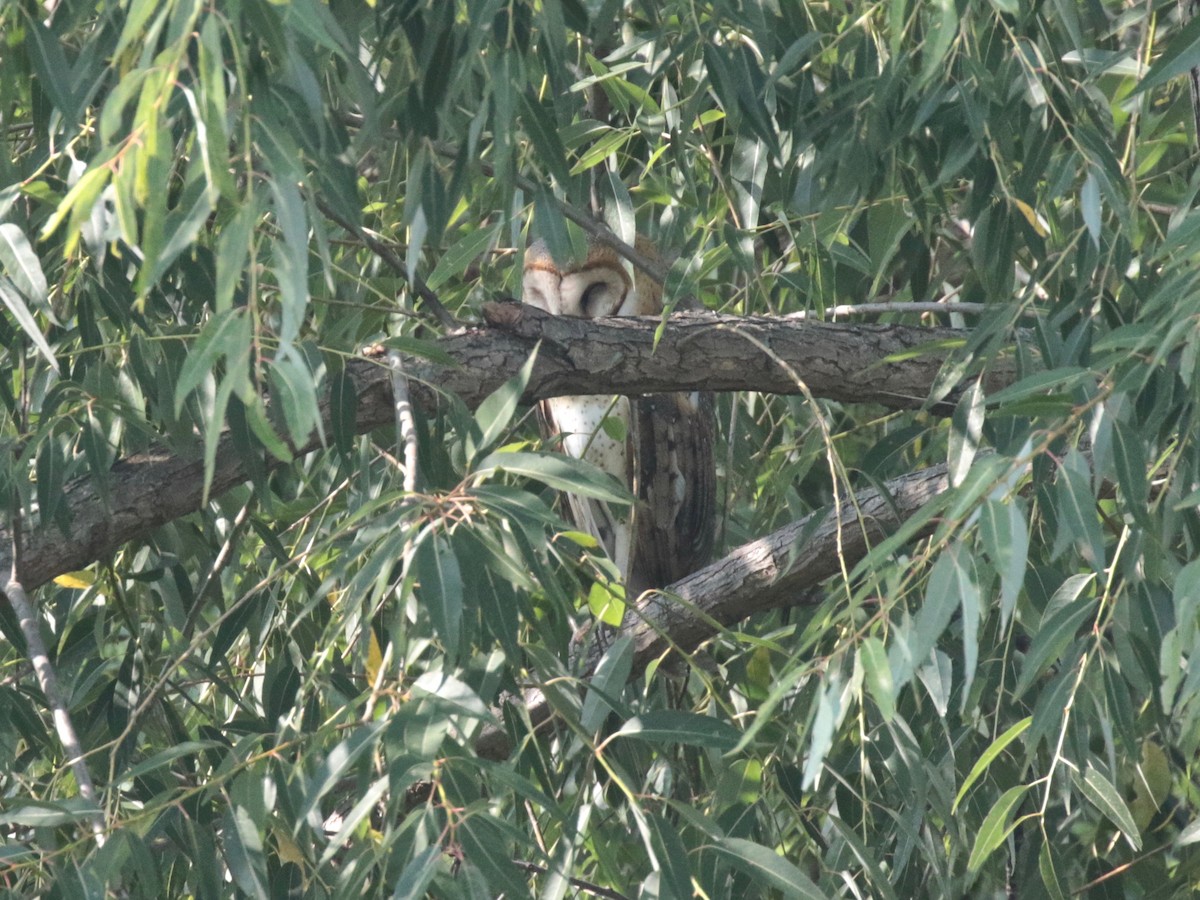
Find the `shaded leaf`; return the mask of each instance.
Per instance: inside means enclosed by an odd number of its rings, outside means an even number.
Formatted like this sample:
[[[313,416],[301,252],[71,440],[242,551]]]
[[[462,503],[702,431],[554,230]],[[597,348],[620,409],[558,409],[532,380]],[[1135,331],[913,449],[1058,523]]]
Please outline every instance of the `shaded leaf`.
[[[415,572],[418,580],[417,593],[422,606],[428,613],[445,647],[447,656],[453,659],[458,655],[462,634],[463,610],[463,583],[458,560],[449,539],[439,532],[428,532],[417,544],[414,559]]]
[[[616,734],[656,743],[681,744],[727,750],[736,745],[741,733],[727,722],[708,716],[676,710],[654,710],[643,715],[635,717],[625,722]]]
[[[1009,744],[1026,730],[1032,722],[1032,717],[1027,716],[1013,725],[994,740],[975,763],[956,794],[952,810],[957,808],[959,804],[976,781],[981,777],[991,764]]]
[[[1134,90],[1134,94],[1153,89],[1187,72],[1200,64],[1200,19],[1192,17],[1171,39],[1163,53],[1156,60]]]
[[[754,883],[780,891],[784,896],[802,898],[806,900],[822,900],[827,896],[793,864],[772,850],[751,841],[733,837],[727,837],[721,839],[713,848],[737,868],[749,875]]]
[[[884,644],[877,638],[868,637],[859,645],[857,658],[862,666],[868,690],[878,706],[885,722],[890,720],[895,710],[895,687]]]
[[[1029,785],[1019,785],[1005,791],[989,811],[978,831],[967,865],[970,871],[977,871],[997,848],[1001,845],[1016,825],[1012,820],[1018,805],[1029,789]]]
[[[1088,765],[1081,776],[1075,779],[1091,803],[1117,827],[1135,851],[1140,851],[1142,843],[1141,836],[1127,805],[1111,782],[1095,767]]]
[[[608,474],[585,462],[562,454],[540,453],[526,451],[510,452],[498,451],[479,461],[476,476],[486,477],[499,472],[506,472],[535,480],[553,488],[612,503],[627,505],[633,500],[619,483]]]

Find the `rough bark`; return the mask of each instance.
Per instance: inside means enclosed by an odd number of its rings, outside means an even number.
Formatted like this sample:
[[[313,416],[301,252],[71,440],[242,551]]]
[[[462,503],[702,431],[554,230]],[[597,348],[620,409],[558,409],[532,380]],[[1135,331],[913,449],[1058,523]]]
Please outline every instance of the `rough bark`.
[[[415,405],[428,413],[437,409],[439,392],[452,392],[474,407],[515,373],[540,341],[539,356],[524,400],[528,401],[583,392],[642,393],[700,389],[715,391],[751,390],[787,394],[804,393],[842,401],[875,403],[899,409],[924,405],[946,358],[947,342],[962,343],[964,331],[889,325],[853,325],[695,313],[677,314],[660,330],[660,320],[636,318],[589,320],[551,316],[512,302],[487,304],[483,314],[493,327],[472,329],[440,339],[436,346],[454,361],[452,366],[416,356],[403,360]],[[120,460],[109,473],[107,507],[90,479],[77,479],[65,488],[71,523],[67,534],[55,527],[23,526],[17,579],[30,591],[62,573],[86,567],[156,527],[202,508],[204,467],[199,456],[185,457],[161,449]],[[346,364],[357,396],[356,433],[393,423],[390,371],[382,349]],[[210,495],[216,496],[248,478],[246,464],[228,436],[220,443]],[[1010,381],[1015,371],[1011,360],[1001,360],[985,375],[988,391]],[[12,533],[0,528],[0,571],[11,571]],[[950,412],[954,393],[929,408],[938,415]],[[320,446],[314,436],[297,454]],[[328,425],[329,403],[321,411]]]
[[[715,634],[714,622],[727,626],[764,610],[789,606],[805,598],[805,591],[838,572],[841,566],[851,569],[879,542],[890,535],[948,487],[947,466],[941,465],[886,482],[886,491],[865,490],[855,494],[852,502],[844,502],[839,516],[832,511],[817,513],[736,549],[722,559],[673,584],[664,591],[647,595],[626,615],[626,622],[603,646],[594,641],[581,665],[584,676],[593,671],[606,647],[619,637],[632,639],[634,650],[633,675],[641,674],[649,662],[673,647],[685,653]],[[503,727],[487,727],[475,743],[476,752],[487,758],[501,759],[510,753],[510,739]],[[522,705],[535,727],[549,720],[551,709],[546,697],[539,689],[532,689],[510,701]],[[916,531],[913,538],[927,534],[934,525],[928,522]]]

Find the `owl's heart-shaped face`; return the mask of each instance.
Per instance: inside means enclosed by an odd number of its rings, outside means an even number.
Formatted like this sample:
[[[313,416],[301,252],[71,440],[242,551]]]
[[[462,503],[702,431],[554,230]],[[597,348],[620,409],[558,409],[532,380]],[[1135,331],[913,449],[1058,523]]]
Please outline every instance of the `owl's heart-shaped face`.
[[[525,259],[522,301],[552,314],[589,318],[648,314],[655,310],[644,309],[638,291],[616,255],[610,248],[597,244],[590,244],[588,256],[582,265],[559,268],[542,241],[536,241],[527,250]]]
[[[624,314],[622,307],[630,290],[623,270],[602,266],[593,266],[561,275],[556,269],[532,268],[526,265],[523,284],[523,301],[552,314],[591,318]]]

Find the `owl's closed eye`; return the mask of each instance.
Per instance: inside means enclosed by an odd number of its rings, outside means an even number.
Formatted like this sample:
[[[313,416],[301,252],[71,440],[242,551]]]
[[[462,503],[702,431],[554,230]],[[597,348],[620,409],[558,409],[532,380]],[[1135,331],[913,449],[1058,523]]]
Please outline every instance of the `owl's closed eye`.
[[[657,310],[643,309],[639,299],[639,286],[633,283],[616,254],[608,247],[597,244],[590,245],[587,259],[581,264],[560,266],[551,256],[545,244],[537,240],[526,252],[523,287],[523,301],[553,314],[590,318],[617,315],[634,315]]]
[[[601,280],[593,282],[584,289],[580,302],[580,314],[585,317],[593,318],[608,315],[618,306],[621,296],[615,293],[611,285],[606,281]]]

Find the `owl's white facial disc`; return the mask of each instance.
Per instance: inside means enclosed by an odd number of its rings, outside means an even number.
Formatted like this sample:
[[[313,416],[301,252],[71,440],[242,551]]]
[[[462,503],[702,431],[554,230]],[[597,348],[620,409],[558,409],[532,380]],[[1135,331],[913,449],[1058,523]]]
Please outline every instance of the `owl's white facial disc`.
[[[624,273],[606,266],[594,266],[579,272],[571,273],[562,278],[560,291],[563,303],[561,314],[590,318],[617,315],[627,292],[627,284]]]
[[[522,284],[522,301],[551,314],[562,314],[560,288],[560,276],[555,272],[538,268],[529,268],[524,273]]]

